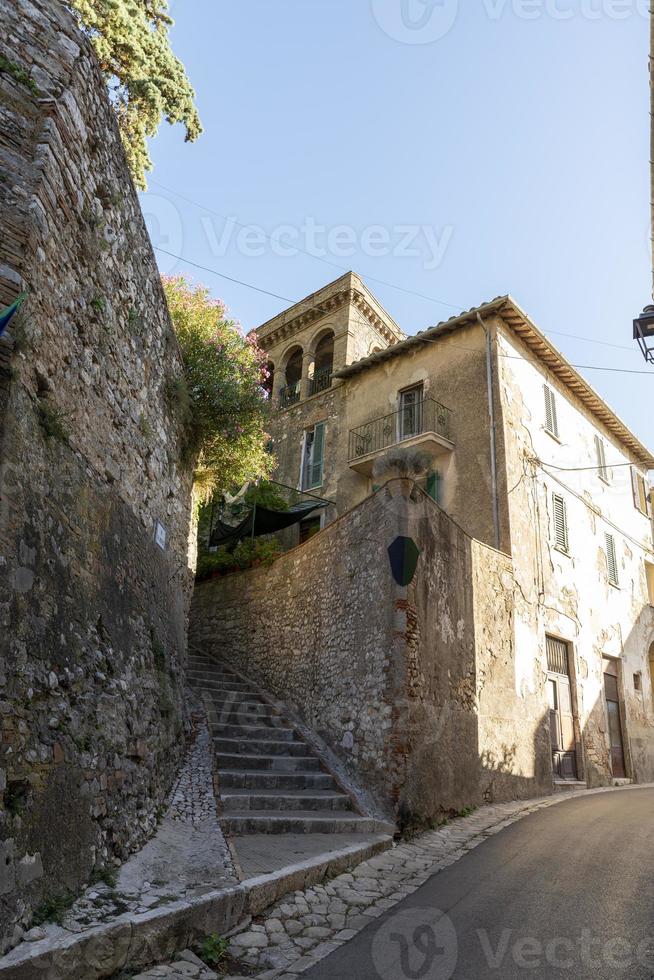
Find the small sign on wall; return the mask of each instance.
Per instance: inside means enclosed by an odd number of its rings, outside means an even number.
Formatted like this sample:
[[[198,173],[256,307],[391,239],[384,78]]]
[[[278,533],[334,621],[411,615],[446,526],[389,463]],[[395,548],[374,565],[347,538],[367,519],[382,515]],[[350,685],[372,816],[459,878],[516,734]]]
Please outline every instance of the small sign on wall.
[[[162,551],[166,550],[167,531],[163,524],[158,519],[155,524],[155,532],[154,537],[155,543]]]

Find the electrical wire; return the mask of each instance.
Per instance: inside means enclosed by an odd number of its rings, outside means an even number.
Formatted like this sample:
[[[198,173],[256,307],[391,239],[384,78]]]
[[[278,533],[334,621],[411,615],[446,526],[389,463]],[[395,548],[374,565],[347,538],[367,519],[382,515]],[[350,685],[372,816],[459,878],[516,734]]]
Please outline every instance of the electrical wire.
[[[225,215],[169,188],[155,180],[151,179],[150,182],[169,193],[198,208],[238,227],[247,230],[255,229],[268,240],[273,241],[273,236],[268,234],[261,227],[250,224],[244,224],[231,217]],[[443,306],[459,311],[464,309],[464,305],[456,305],[410,289],[391,282],[368,275],[364,275],[368,280]],[[352,271],[347,267],[315,254],[303,248],[299,245],[293,244],[296,250],[308,256],[343,272]]]
[[[294,305],[301,301],[292,299],[235,278],[166,250],[159,246],[153,245],[154,249],[193,267],[217,276],[233,283]],[[592,370],[624,374],[653,376],[651,371],[615,368],[604,366],[581,364],[577,364],[569,362],[570,366],[582,370]],[[415,336],[423,342],[438,343],[442,338],[437,337],[429,338],[420,334]],[[455,347],[457,345],[450,345],[453,349],[465,350],[485,356],[484,352],[474,348]],[[524,360],[518,355],[511,355],[498,352],[498,356],[509,359]],[[323,312],[327,312],[321,306],[315,307]]]
[[[250,230],[256,228],[267,240],[274,241],[273,236],[267,233],[259,226],[242,223],[172,189],[151,178],[150,183],[207,213],[211,214],[244,230]],[[459,311],[465,310],[464,304],[455,305],[437,298],[427,295],[392,282],[364,274],[364,278],[368,280],[425,300]],[[606,347],[637,353],[632,346],[614,344],[594,338],[553,330],[549,330],[551,334]],[[312,253],[295,243],[294,248],[306,255],[343,272],[349,272],[349,268],[318,255]]]

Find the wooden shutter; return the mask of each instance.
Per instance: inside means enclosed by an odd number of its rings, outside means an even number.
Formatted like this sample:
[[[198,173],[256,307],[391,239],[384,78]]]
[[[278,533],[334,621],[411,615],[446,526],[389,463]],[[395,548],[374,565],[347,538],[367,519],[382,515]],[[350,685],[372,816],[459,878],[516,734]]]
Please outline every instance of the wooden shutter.
[[[612,534],[606,533],[605,532],[607,561],[608,567],[609,580],[613,585],[618,585],[618,565],[616,551],[615,540]]]
[[[566,552],[568,551],[569,541],[567,515],[566,503],[563,497],[553,492],[552,498],[553,504],[553,520],[554,540],[557,547]]]
[[[631,469],[632,483],[632,488],[635,507],[644,514],[649,515],[650,511],[649,500],[649,496],[644,478],[633,466]]]
[[[543,385],[545,404],[545,426],[548,432],[558,437],[559,433],[556,401],[554,392],[547,384]]]
[[[606,467],[605,448],[604,443],[600,436],[595,435],[595,441],[596,453],[599,475],[605,482],[609,482],[609,475]]]
[[[325,427],[325,423],[318,423],[314,429],[314,438],[312,450],[312,457],[309,477],[310,487],[315,488],[321,486],[323,479],[324,434]]]

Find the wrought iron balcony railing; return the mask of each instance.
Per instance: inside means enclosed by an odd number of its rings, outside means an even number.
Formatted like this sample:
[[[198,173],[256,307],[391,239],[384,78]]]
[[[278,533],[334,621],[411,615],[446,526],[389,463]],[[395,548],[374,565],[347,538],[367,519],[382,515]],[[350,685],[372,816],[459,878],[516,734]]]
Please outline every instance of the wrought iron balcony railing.
[[[331,387],[332,379],[332,368],[330,367],[317,372],[309,381],[309,395],[314,395]]]
[[[382,451],[426,433],[433,433],[451,442],[451,422],[452,412],[434,399],[426,398],[421,401],[407,406],[393,413],[371,421],[350,431],[349,436],[348,459],[352,461],[376,452]]]
[[[292,405],[296,403],[300,400],[301,390],[301,380],[280,389],[279,396],[280,406],[284,408]]]

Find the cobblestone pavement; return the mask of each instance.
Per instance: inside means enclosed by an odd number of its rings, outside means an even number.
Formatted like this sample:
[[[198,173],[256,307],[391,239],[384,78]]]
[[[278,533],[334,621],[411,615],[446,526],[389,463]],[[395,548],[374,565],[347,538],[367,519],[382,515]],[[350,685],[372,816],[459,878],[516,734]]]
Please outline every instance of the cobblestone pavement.
[[[582,790],[525,801],[489,805],[436,830],[425,833],[363,863],[348,873],[289,895],[246,924],[230,940],[229,953],[247,968],[245,972],[262,980],[291,980],[352,938],[375,918],[394,906],[422,885],[430,877],[458,860],[489,837],[529,814],[579,796],[590,796],[596,793],[629,791],[632,787],[618,789]],[[172,973],[163,974],[150,971],[139,974],[139,980],[151,980],[164,975],[176,979],[187,974],[174,973],[175,964],[169,964]]]

